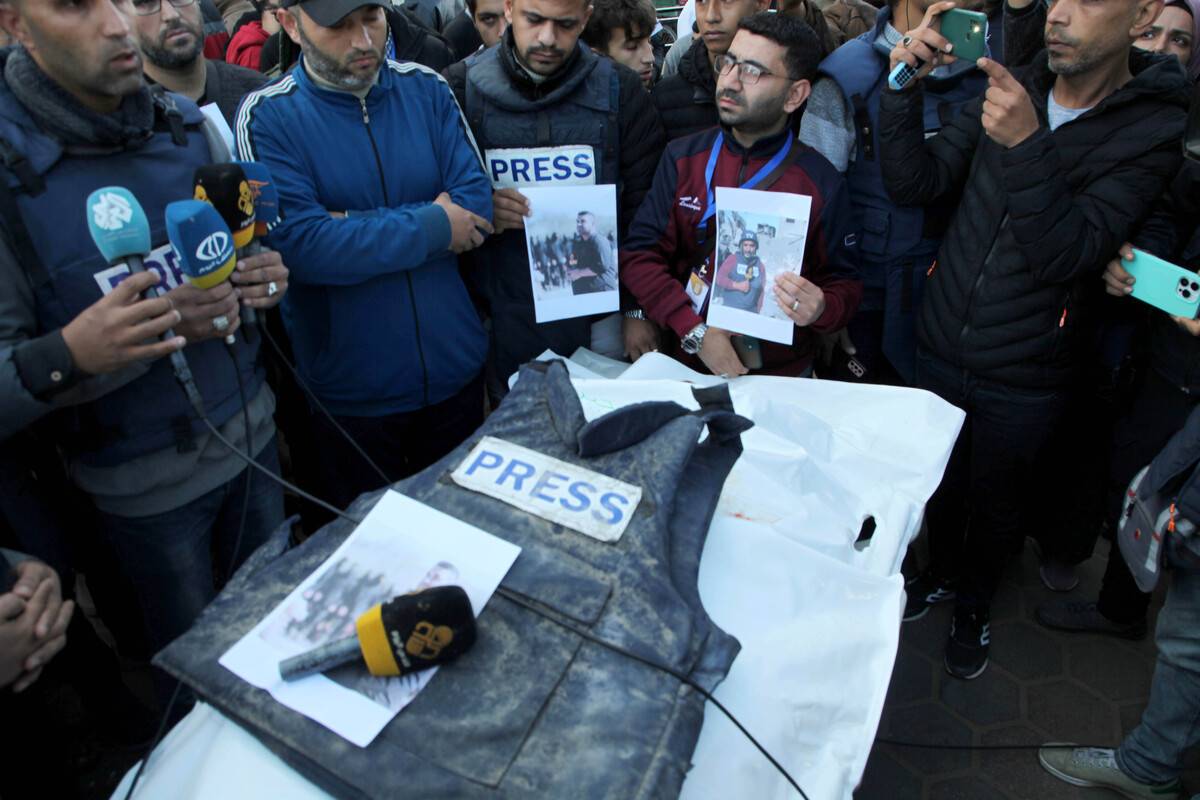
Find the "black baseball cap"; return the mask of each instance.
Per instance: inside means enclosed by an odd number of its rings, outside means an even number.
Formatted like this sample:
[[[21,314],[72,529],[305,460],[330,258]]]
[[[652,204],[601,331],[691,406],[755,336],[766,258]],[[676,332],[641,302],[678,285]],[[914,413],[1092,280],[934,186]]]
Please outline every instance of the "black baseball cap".
[[[302,6],[305,12],[318,24],[324,27],[333,27],[350,13],[364,6],[379,6],[387,8],[387,0],[283,0],[281,7]]]

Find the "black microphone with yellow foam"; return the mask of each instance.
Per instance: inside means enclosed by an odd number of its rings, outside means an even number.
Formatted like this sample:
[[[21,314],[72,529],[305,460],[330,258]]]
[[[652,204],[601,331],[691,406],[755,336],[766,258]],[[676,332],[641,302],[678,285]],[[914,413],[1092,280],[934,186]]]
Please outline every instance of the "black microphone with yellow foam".
[[[290,681],[356,661],[364,664],[371,674],[379,676],[402,676],[434,667],[452,660],[470,648],[476,639],[475,617],[468,596],[460,586],[439,586],[396,597],[384,603],[375,605],[356,619],[356,635],[335,641],[280,662],[279,667],[282,679]]]

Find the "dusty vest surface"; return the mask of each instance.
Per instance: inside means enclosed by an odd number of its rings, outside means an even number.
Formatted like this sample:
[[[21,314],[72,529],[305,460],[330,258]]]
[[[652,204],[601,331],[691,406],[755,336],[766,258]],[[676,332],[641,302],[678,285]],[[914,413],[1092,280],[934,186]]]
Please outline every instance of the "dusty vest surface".
[[[358,748],[227,672],[216,660],[339,546],[354,527],[344,520],[328,525],[300,546],[286,552],[285,530],[257,552],[190,631],[159,655],[159,663],[248,729],[309,778],[339,796],[650,798],[678,795],[704,718],[702,696],[672,676],[586,640],[548,618],[555,617],[681,673],[711,690],[726,674],[740,646],[706,616],[695,584],[701,553],[723,481],[741,452],[740,434],[752,424],[733,413],[726,388],[696,391],[699,412],[666,402],[638,403],[587,423],[563,364],[526,365],[515,388],[483,427],[440,463],[394,487],[398,491],[523,547],[501,588],[523,599],[518,603],[498,593],[480,613],[475,648],[448,666],[365,748]],[[484,436],[491,436],[640,487],[643,493],[619,541],[604,543],[455,484],[448,478]],[[379,491],[359,498],[349,512],[361,519],[380,497]]]

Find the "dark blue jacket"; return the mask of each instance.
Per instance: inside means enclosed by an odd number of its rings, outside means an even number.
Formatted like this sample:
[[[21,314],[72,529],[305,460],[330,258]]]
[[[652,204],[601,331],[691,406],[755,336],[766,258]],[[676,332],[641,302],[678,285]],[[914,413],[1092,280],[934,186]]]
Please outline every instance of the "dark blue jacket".
[[[295,70],[244,99],[235,128],[239,158],[265,162],[277,183],[283,220],[272,229],[267,241],[282,254],[291,271],[290,289],[282,307],[302,376],[334,414],[376,417],[418,409],[452,396],[481,372],[487,346],[484,330],[459,275],[456,257],[448,250],[451,229],[445,212],[431,201],[446,191],[456,203],[491,220],[491,187],[459,109],[443,78],[419,64],[387,62],[366,98],[320,88],[307,75],[302,60]],[[333,219],[329,212],[349,212],[347,219]]]

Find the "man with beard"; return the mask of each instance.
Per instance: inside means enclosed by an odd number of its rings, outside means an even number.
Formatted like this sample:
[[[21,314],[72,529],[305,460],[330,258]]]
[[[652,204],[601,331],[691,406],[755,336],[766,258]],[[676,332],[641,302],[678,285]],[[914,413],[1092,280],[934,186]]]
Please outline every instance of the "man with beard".
[[[713,280],[716,237],[715,188],[723,186],[808,195],[812,202],[801,275],[783,272],[770,289],[774,301],[796,327],[791,346],[762,342],[763,374],[798,376],[810,373],[818,333],[836,330],[848,323],[861,297],[854,237],[849,227],[849,201],[844,181],[823,156],[795,140],[788,119],[806,101],[819,59],[819,41],[809,25],[786,15],[759,13],[742,20],[730,46],[717,60],[717,98],[722,127],[671,142],[661,160],[651,190],[636,217],[620,253],[622,283],[644,307],[648,316],[676,334],[667,351],[688,365],[726,376],[747,374],[728,331],[704,325],[706,288],[695,302],[685,287],[698,281],[709,287]]]
[[[577,235],[572,244],[572,251],[570,260],[571,268],[569,274],[573,295],[579,295],[610,290],[616,288],[608,277],[614,272],[612,248],[604,237],[596,237],[596,217],[592,212],[584,211],[577,214]]]
[[[507,392],[507,379],[522,364],[548,349],[568,354],[583,346],[617,357],[623,352],[634,358],[657,347],[657,330],[642,318],[582,317],[538,324],[536,320],[526,254],[524,220],[531,210],[521,187],[616,184],[618,200],[618,231],[624,231],[650,185],[651,171],[663,148],[662,128],[637,73],[596,53],[578,40],[593,11],[589,0],[506,0],[505,13],[510,25],[499,45],[474,55],[448,69],[446,74],[485,156],[493,183],[497,235],[480,247],[469,270],[490,313],[492,336],[488,383],[493,400]],[[570,256],[570,238],[562,239],[562,249]],[[629,315],[642,313],[627,306]]]
[[[202,399],[204,416],[232,445],[272,470],[279,470],[272,417],[275,402],[259,363],[258,344],[238,336],[230,349],[221,340],[238,325],[238,295],[228,282],[204,292],[186,284],[173,268],[163,218],[167,203],[191,196],[195,168],[212,162],[206,118],[190,100],[146,85],[132,30],[137,13],[158,13],[158,0],[102,0],[78,5],[28,1],[0,3],[0,23],[19,44],[0,53],[0,137],[5,143],[0,276],[0,441],[38,424],[66,459],[70,478],[95,503],[100,530],[137,597],[151,652],[183,633],[229,575],[283,520],[282,496],[276,484],[252,478],[241,456],[212,435],[184,394],[165,355],[182,349]],[[112,230],[112,220],[129,219],[126,207],[109,195],[87,207],[92,190],[114,183],[125,187],[140,201],[150,226],[147,265],[161,268],[131,275],[128,264],[109,264],[89,236],[89,221]],[[287,288],[287,271],[276,252],[242,259],[232,277],[243,304],[263,310],[279,302]],[[167,296],[143,300],[143,294],[157,283]],[[175,336],[158,341],[173,326]]]
[[[761,312],[764,294],[765,269],[758,255],[758,238],[754,232],[744,232],[740,238],[738,251],[729,255],[718,267],[716,282],[721,289],[720,298],[724,306],[756,313]]]
[[[239,112],[236,133],[240,158],[265,162],[276,182],[284,217],[267,239],[293,260],[293,292],[282,311],[302,378],[338,422],[336,427],[323,415],[314,415],[315,433],[327,445],[319,466],[331,501],[344,508],[361,493],[418,472],[458,445],[483,421],[482,370],[488,343],[481,322],[459,274],[456,254],[477,247],[491,231],[491,189],[456,102],[441,76],[422,65],[384,59],[388,23],[381,0],[291,0],[280,14],[282,29],[303,51],[296,69],[246,98]],[[381,475],[337,429],[344,429],[379,468]]]
[[[199,3],[194,0],[162,0],[152,3],[141,0],[133,0],[133,22],[135,38],[144,60],[143,68],[148,79],[194,101],[200,106],[215,103],[228,124],[233,126],[238,104],[245,95],[264,84],[267,80],[260,73],[219,60],[203,58],[203,26]],[[149,10],[157,5],[158,11]]]
[[[990,58],[976,63],[989,76],[987,93],[969,104],[934,137],[926,138],[923,116],[923,78],[953,57],[951,45],[937,31],[937,18],[955,3],[938,3],[893,48],[890,63],[921,67],[906,91],[884,90],[880,106],[880,154],[885,185],[896,204],[914,206],[945,203],[955,208],[929,277],[918,319],[917,385],[964,409],[967,417],[940,486],[927,506],[930,566],[908,589],[905,620],[918,619],[935,603],[956,601],[944,659],[948,673],[963,680],[985,671],[990,647],[989,609],[1002,567],[1026,536],[1032,468],[1062,418],[1082,348],[1090,338],[1095,299],[1090,296],[1106,264],[1142,222],[1179,169],[1189,84],[1176,59],[1147,54],[1131,46],[1158,15],[1163,0],[1056,0],[1047,11],[1044,52],[1017,78]]]
[[[716,75],[713,68],[714,60],[727,51],[742,19],[769,7],[771,0],[696,0],[695,9],[698,33],[681,59],[676,73],[662,79],[653,89],[653,99],[670,141],[716,126],[719,121],[715,98]]]

